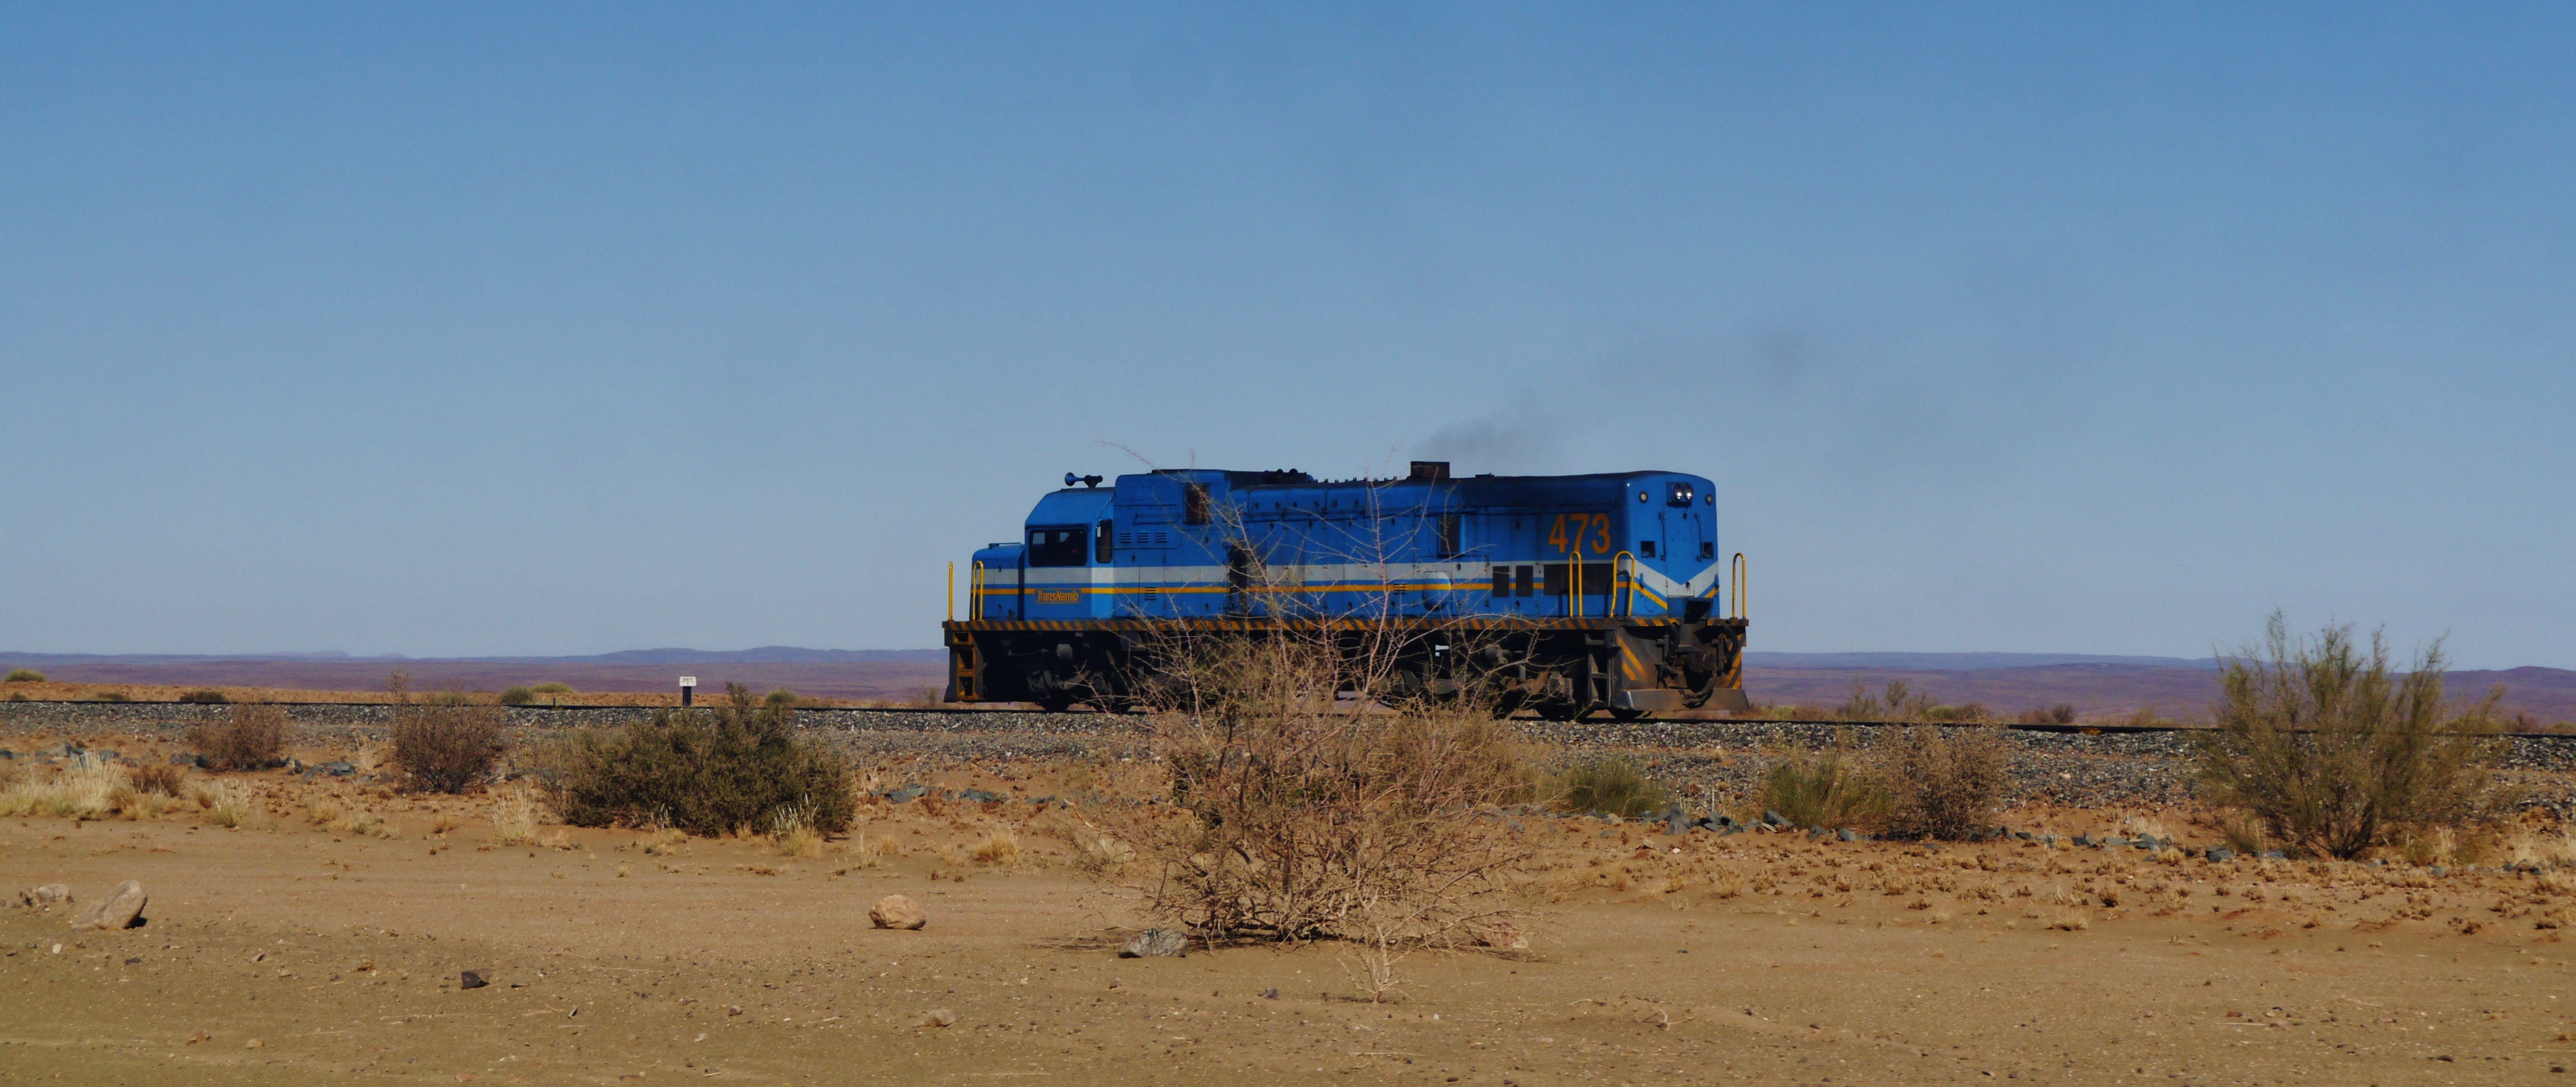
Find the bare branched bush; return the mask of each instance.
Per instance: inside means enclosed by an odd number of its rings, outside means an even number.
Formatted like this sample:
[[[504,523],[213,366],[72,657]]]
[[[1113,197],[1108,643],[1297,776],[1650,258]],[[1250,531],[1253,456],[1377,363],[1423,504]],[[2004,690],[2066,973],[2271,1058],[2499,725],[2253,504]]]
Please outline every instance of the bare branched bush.
[[[2049,706],[2032,708],[2018,715],[2016,722],[2022,724],[2072,724],[2077,718],[2077,708],[2067,703],[2060,703]]]
[[[286,739],[287,716],[281,707],[262,704],[240,704],[234,706],[229,723],[222,725],[201,725],[191,728],[184,739],[205,760],[208,770],[235,771],[262,769],[282,763]]]
[[[1765,777],[1761,794],[1763,805],[1797,826],[1875,830],[1886,825],[1893,803],[1886,785],[1839,749],[1815,754],[1793,753],[1781,759]]]
[[[1445,939],[1467,923],[1510,913],[1506,876],[1522,868],[1531,852],[1492,808],[1534,798],[1536,779],[1516,740],[1483,707],[1407,702],[1392,710],[1372,706],[1380,660],[1325,639],[1278,634],[1265,638],[1212,637],[1165,653],[1172,707],[1151,717],[1152,747],[1167,775],[1168,800],[1105,813],[1099,849],[1131,860],[1103,861],[1101,872],[1138,874],[1147,913],[1180,924],[1203,940],[1350,938],[1390,947]]]
[[[791,727],[793,703],[773,698],[765,705],[739,684],[728,684],[728,700],[707,710],[658,710],[651,721],[610,732],[584,731],[550,755],[549,786],[554,806],[573,826],[668,826],[706,837],[772,824],[780,812],[794,808],[811,830],[829,835],[846,831],[855,815],[855,798],[847,768],[821,750],[796,740]]]
[[[2500,752],[2494,711],[2503,691],[2454,712],[2443,704],[2444,655],[2438,641],[2422,652],[2409,672],[2394,670],[2383,637],[2375,631],[2365,652],[2348,626],[2331,626],[2294,644],[2278,612],[2268,623],[2265,645],[2247,647],[2222,665],[2223,698],[2216,710],[2219,727],[2198,736],[2201,775],[2215,801],[2245,813],[2271,837],[2302,851],[2346,859],[2438,829],[2482,821],[2508,802],[2494,786],[2492,767]]]
[[[392,760],[412,789],[429,792],[460,793],[484,780],[503,751],[503,710],[490,706],[429,705],[401,707],[392,730]]]
[[[2007,741],[2000,728],[1909,726],[1888,738],[1873,752],[1880,764],[1879,774],[1890,792],[1889,826],[1892,830],[1942,839],[1964,839],[1992,826],[2010,782]]]
[[[131,785],[139,792],[174,797],[182,796],[185,788],[184,774],[177,766],[166,764],[147,764],[129,768],[128,775]]]

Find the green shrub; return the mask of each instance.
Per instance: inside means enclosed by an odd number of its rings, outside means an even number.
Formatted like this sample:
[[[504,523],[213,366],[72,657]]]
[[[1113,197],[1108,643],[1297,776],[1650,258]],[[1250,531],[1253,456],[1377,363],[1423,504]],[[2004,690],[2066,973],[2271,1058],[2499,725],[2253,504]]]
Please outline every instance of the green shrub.
[[[432,705],[399,709],[393,731],[392,760],[412,789],[457,794],[486,778],[504,748],[502,737],[503,713],[498,707]]]
[[[518,706],[530,704],[535,701],[535,692],[528,686],[514,686],[504,690],[498,697],[498,702],[505,706]]]
[[[271,705],[234,705],[230,722],[223,725],[202,725],[191,728],[186,735],[186,742],[206,760],[208,768],[216,771],[261,770],[282,761],[286,736],[287,716],[282,708]]]
[[[2213,801],[2242,813],[2266,835],[2295,850],[2347,859],[2435,828],[2475,822],[2490,816],[2510,799],[2494,788],[2492,768],[2500,753],[2495,711],[2502,689],[2454,714],[2443,707],[2443,676],[2447,661],[2437,640],[2402,674],[2392,667],[2383,637],[2375,631],[2366,654],[2354,640],[2352,626],[2326,627],[2316,636],[2293,644],[2277,612],[2268,621],[2266,645],[2246,647],[2224,664],[2217,727],[2197,735],[2201,776]]]
[[[12,683],[34,683],[45,682],[46,678],[43,673],[33,669],[23,668],[11,670],[1,682]]]
[[[221,691],[210,689],[194,689],[181,693],[176,700],[181,703],[196,704],[225,704],[230,701]]]
[[[529,690],[533,693],[543,695],[558,695],[576,693],[575,688],[566,683],[551,681],[533,685]]]
[[[1940,728],[1914,725],[1901,730],[1873,752],[1890,795],[1890,829],[1941,839],[1962,839],[1993,826],[2009,781],[2008,748],[2002,729],[1989,727]]]
[[[1796,754],[1783,759],[1765,776],[1761,803],[1798,826],[1874,830],[1885,826],[1893,802],[1888,790],[1874,777],[1853,767],[1839,750],[1812,756]]]
[[[1612,756],[1577,765],[1566,770],[1561,778],[1558,806],[1572,812],[1600,812],[1630,818],[1667,809],[1672,802],[1669,790],[1645,775],[1636,762],[1624,756]]]
[[[774,690],[767,695],[763,704],[766,708],[781,709],[791,709],[802,701],[801,697],[790,689],[780,688]]]
[[[846,830],[853,820],[855,800],[846,770],[833,758],[794,739],[787,706],[760,703],[740,684],[727,684],[727,702],[703,710],[658,710],[651,722],[608,733],[584,730],[554,755],[549,785],[554,805],[567,822],[577,826],[662,825],[710,837],[744,827],[769,827],[778,812],[796,808],[806,825],[828,834]]]

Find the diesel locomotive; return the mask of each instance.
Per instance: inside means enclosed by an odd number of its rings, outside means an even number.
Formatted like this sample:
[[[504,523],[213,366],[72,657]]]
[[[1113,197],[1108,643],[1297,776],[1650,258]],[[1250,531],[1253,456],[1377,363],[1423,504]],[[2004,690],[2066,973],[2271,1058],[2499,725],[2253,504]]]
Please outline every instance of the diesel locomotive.
[[[1604,711],[1623,719],[1693,707],[1743,709],[1741,554],[1722,564],[1712,483],[1703,476],[1657,471],[1558,476],[1451,476],[1446,462],[1414,462],[1406,478],[1320,481],[1300,471],[1155,470],[1115,478],[1065,476],[1065,486],[1038,499],[1019,539],[978,549],[965,570],[965,616],[944,623],[952,700],[1032,702],[1056,710],[1079,702],[1110,710],[1151,699],[1155,654],[1177,633],[1369,633],[1395,648],[1397,690],[1436,698],[1469,690],[1488,692],[1498,713],[1525,707],[1554,720]]]

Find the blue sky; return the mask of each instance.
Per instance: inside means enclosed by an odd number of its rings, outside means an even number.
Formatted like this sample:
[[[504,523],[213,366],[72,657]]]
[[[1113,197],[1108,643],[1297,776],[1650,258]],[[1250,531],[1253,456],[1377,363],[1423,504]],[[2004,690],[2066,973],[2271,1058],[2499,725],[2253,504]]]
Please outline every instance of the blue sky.
[[[2576,665],[2570,466],[2576,464],[2576,55],[2564,6],[2170,6],[2110,13],[2061,5],[1665,7],[448,5],[0,7],[0,446],[0,649],[101,652],[587,653],[646,646],[932,647],[947,561],[1003,537],[1061,473],[1187,464],[1358,474],[1436,455],[1471,473],[1678,469],[1716,478],[1727,549],[1748,551],[1756,649],[2202,653],[2255,636],[2266,613],[2385,626],[2401,647],[2443,635],[2466,666]]]

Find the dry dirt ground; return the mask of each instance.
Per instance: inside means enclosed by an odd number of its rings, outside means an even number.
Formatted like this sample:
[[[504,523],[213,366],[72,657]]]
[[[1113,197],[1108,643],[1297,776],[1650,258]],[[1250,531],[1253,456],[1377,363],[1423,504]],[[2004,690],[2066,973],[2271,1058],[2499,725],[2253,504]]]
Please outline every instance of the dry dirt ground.
[[[1547,844],[1527,952],[1420,952],[1397,964],[1404,1000],[1359,999],[1347,948],[1226,948],[1178,959],[1118,960],[1111,949],[1139,921],[1064,846],[1081,813],[1026,804],[869,806],[860,832],[795,858],[764,839],[669,841],[633,832],[538,827],[534,841],[500,845],[496,796],[429,799],[272,773],[232,777],[260,799],[240,829],[218,827],[193,805],[143,820],[0,819],[0,891],[65,881],[85,903],[126,878],[148,887],[148,925],[119,932],[73,933],[65,907],[0,909],[0,1082],[137,1083],[313,1082],[379,1078],[428,1083],[876,1082],[1253,1084],[1305,1080],[1394,1083],[2576,1083],[2576,984],[2563,931],[2571,885],[2546,876],[2171,857],[2008,844],[1930,848],[1762,835],[1666,837],[1639,826],[1539,817],[1523,825]],[[940,783],[1033,798],[1063,786],[1061,767],[959,769]],[[914,896],[930,914],[921,932],[871,929],[868,906],[890,892]],[[1003,830],[1017,835],[1017,860],[978,863],[967,851]],[[465,969],[492,983],[461,990]]]

